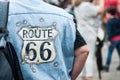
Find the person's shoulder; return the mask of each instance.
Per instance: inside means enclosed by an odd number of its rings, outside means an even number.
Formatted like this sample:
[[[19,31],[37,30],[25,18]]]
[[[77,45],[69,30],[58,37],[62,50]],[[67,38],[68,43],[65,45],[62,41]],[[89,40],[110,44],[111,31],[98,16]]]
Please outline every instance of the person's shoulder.
[[[109,20],[108,18],[107,24],[111,25],[114,24],[112,25],[118,24],[120,20],[116,18],[110,18]]]
[[[45,5],[47,9],[48,7],[47,12],[49,13],[62,16],[68,18],[73,19],[73,16],[63,9],[59,7],[46,3],[45,3],[44,7]]]
[[[110,18],[109,20],[108,18],[107,24],[109,24],[113,23],[114,19]]]
[[[41,1],[38,3],[33,1],[33,3],[26,0],[26,2],[20,1],[13,0],[15,1],[11,1],[10,4],[10,12],[11,14],[20,13],[24,13],[22,12],[27,13],[33,13],[37,12],[40,13],[44,13],[49,14],[56,15],[64,17],[71,19],[73,19],[72,15],[71,15],[66,11],[61,8],[58,7],[47,3],[43,1]]]
[[[116,18],[112,18],[107,21],[112,22],[116,22],[120,20]]]

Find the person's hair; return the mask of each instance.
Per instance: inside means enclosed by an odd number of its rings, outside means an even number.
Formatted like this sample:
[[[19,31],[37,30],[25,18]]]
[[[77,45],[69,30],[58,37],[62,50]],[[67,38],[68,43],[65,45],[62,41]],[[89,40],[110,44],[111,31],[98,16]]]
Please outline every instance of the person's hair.
[[[115,7],[111,7],[107,9],[106,12],[114,16],[115,15],[117,11]]]
[[[87,0],[92,3],[94,1],[92,0]]]
[[[78,6],[82,1],[85,1],[83,0],[73,0],[72,2],[74,6]]]

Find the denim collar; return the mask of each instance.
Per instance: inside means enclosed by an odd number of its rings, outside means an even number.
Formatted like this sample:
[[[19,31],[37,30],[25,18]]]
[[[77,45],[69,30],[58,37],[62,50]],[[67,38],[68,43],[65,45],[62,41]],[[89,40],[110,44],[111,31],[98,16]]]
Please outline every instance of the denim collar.
[[[26,3],[24,2],[29,3],[40,3],[44,1],[42,0],[8,0],[11,2],[15,2]]]

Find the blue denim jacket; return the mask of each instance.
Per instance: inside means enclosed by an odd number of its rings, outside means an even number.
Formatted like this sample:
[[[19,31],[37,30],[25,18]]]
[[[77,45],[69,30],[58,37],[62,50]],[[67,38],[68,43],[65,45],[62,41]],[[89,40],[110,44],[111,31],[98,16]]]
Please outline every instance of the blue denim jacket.
[[[12,43],[16,51],[20,64],[20,65],[24,79],[25,80],[71,80],[69,74],[71,70],[73,65],[74,53],[74,44],[76,31],[75,29],[75,25],[73,21],[73,17],[63,10],[54,6],[50,5],[46,3],[41,0],[10,0],[8,23],[9,36],[8,40]]]

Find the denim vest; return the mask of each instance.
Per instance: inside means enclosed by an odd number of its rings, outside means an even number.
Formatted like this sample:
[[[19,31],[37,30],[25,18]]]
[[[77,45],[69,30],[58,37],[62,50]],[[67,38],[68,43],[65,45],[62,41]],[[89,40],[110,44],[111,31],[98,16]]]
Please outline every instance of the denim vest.
[[[69,74],[71,70],[73,65],[74,55],[74,46],[76,30],[75,29],[75,24],[74,24],[72,16],[60,8],[50,5],[46,3],[41,0],[10,0],[9,13],[8,22],[8,26],[9,34],[8,39],[13,45],[16,51],[18,57],[24,80],[71,80]]]

